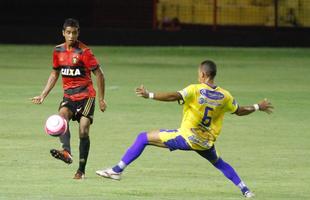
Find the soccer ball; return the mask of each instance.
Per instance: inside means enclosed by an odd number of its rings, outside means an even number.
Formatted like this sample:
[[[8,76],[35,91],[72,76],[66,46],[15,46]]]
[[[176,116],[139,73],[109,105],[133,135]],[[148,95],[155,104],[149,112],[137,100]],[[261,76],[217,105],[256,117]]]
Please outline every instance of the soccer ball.
[[[46,120],[45,127],[45,131],[48,135],[56,137],[60,136],[66,133],[67,129],[67,123],[66,119],[62,117],[59,115],[52,115]]]

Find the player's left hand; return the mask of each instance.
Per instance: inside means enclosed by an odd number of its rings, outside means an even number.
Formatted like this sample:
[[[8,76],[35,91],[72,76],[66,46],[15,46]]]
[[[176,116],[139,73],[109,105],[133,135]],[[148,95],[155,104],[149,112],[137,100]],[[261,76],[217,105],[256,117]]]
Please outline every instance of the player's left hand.
[[[100,99],[102,100],[99,100],[99,106],[101,111],[104,112],[106,110],[107,106],[107,105],[104,99]]]

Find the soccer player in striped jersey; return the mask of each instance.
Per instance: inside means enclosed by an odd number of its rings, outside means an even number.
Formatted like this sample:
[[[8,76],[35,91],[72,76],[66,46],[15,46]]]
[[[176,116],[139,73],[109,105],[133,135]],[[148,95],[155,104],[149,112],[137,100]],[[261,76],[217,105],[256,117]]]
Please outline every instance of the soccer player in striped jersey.
[[[250,198],[254,195],[240,178],[234,169],[218,155],[214,144],[221,131],[223,119],[226,112],[242,116],[250,114],[256,111],[262,111],[267,113],[271,113],[273,108],[270,102],[265,99],[259,103],[251,106],[240,106],[228,91],[215,85],[214,79],[217,72],[216,66],[213,61],[207,60],[200,64],[198,71],[198,84],[193,84],[177,92],[171,92],[165,93],[161,92],[155,93],[149,92],[142,86],[136,89],[136,94],[141,97],[148,98],[160,101],[177,101],[183,105],[183,119],[180,128],[171,130],[167,129],[161,129],[153,131],[140,133],[133,144],[125,153],[118,164],[111,168],[99,170],[95,171],[97,175],[116,180],[120,180],[123,170],[131,163],[140,156],[146,146],[151,145],[170,149],[170,151],[177,150],[181,150],[194,151],[207,160],[239,188],[245,197]]]
[[[107,106],[104,98],[105,94],[105,81],[103,72],[97,60],[90,49],[84,44],[78,40],[80,28],[77,20],[70,18],[65,20],[63,27],[63,35],[65,39],[65,42],[55,47],[53,54],[53,67],[45,87],[39,96],[32,97],[32,102],[36,104],[42,104],[45,99],[56,83],[60,74],[62,77],[64,96],[59,108],[59,115],[63,116],[68,122],[71,120],[79,122],[79,136],[80,140],[79,151],[79,167],[73,178],[75,179],[83,179],[85,176],[85,170],[90,146],[89,131],[91,123],[92,125],[95,106],[95,102],[96,92],[93,86],[91,75],[92,72],[96,77],[98,91],[99,107],[102,112],[104,112]],[[60,141],[62,144],[62,150],[52,149],[50,151],[52,156],[63,161],[68,164],[72,163],[70,140],[70,131],[68,129],[66,134],[60,136]]]

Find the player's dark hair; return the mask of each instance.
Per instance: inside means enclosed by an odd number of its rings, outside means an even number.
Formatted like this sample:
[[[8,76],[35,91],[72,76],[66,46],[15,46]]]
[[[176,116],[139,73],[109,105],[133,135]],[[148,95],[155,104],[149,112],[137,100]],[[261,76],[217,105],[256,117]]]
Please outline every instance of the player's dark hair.
[[[66,19],[63,25],[63,30],[65,30],[67,26],[68,28],[69,26],[72,27],[76,27],[79,31],[80,29],[80,28],[78,20],[71,18],[67,18],[69,19]]]
[[[202,62],[200,66],[201,66],[201,70],[209,75],[211,79],[214,79],[215,75],[216,77],[217,69],[216,65],[213,61],[209,60],[206,60]]]

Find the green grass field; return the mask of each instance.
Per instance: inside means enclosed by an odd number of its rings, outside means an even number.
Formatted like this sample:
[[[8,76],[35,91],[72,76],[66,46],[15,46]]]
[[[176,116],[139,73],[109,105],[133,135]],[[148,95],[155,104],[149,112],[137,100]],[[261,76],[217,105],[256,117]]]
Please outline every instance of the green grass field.
[[[198,47],[155,47],[151,48],[135,47],[92,47],[93,51],[102,64],[106,78],[106,99],[109,107],[105,113],[101,113],[97,107],[95,114],[95,121],[91,129],[91,149],[86,173],[87,179],[83,181],[76,181],[72,178],[78,166],[78,136],[76,123],[71,123],[73,163],[70,167],[48,155],[50,148],[60,148],[58,140],[45,134],[43,130],[43,124],[48,116],[57,112],[58,105],[62,97],[61,79],[42,105],[31,104],[29,98],[38,95],[44,87],[51,69],[51,57],[53,46],[30,46],[0,45],[0,196],[0,200],[15,199],[57,199],[158,200],[183,200],[187,199],[222,200],[244,199],[238,189],[206,161],[193,152],[171,151],[148,146],[141,157],[128,167],[121,182],[103,179],[95,175],[95,170],[115,164],[135,138],[138,132],[160,128],[178,128],[181,120],[182,107],[174,103],[157,102],[136,97],[134,91],[135,87],[143,83],[150,91],[175,91],[197,81],[197,65],[206,58],[215,60],[218,66],[217,84],[229,90],[241,105],[250,105],[266,97],[275,105],[275,114],[256,113],[246,117],[240,117],[228,114],[225,119],[222,133],[217,142],[217,149],[223,158],[232,165],[247,184],[256,194],[257,200],[303,200],[310,199],[310,139],[309,135],[310,125],[309,121],[310,93],[310,49],[236,48]]]

